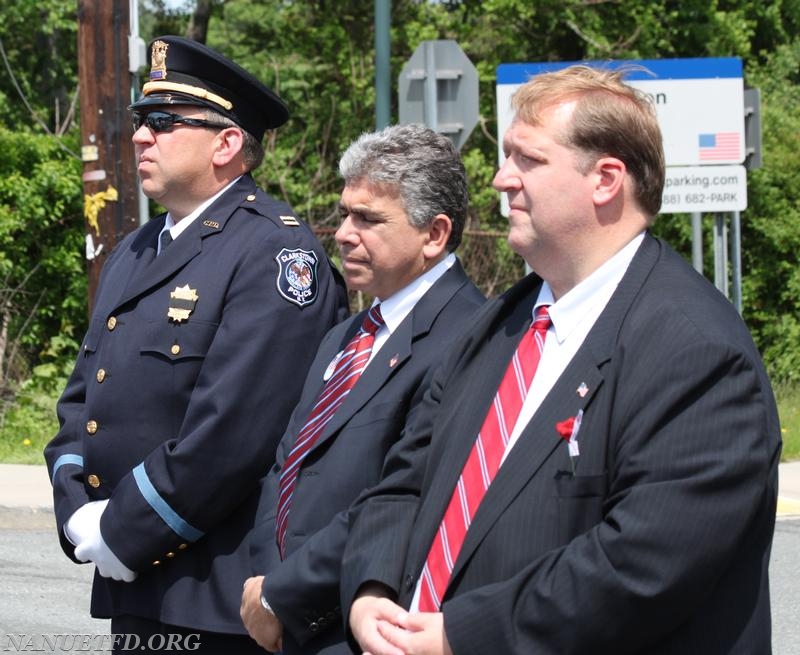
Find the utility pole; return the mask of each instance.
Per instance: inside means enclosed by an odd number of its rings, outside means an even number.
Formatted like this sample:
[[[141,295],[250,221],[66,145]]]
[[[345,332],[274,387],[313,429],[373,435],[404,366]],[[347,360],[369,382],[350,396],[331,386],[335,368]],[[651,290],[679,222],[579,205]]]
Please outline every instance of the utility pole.
[[[108,255],[123,236],[138,227],[139,204],[132,137],[133,130],[127,106],[132,102],[132,75],[130,68],[128,37],[130,17],[129,0],[78,0],[78,64],[80,88],[81,155],[84,163],[83,180],[88,282],[88,304],[90,314],[101,268]]]
[[[378,131],[391,123],[391,65],[390,56],[391,0],[374,0],[375,50],[375,86],[376,98],[375,105],[376,121],[375,126]]]

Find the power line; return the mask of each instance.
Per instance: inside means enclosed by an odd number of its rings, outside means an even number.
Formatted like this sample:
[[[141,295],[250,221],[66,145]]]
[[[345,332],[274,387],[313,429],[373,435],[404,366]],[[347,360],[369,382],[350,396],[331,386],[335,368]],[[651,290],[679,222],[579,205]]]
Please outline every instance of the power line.
[[[4,47],[2,38],[0,38],[0,55],[14,87],[23,103],[29,112],[34,121],[42,127],[48,135],[56,139],[59,146],[73,157],[80,159],[80,156],[65,146],[61,140],[60,135],[54,134],[47,125],[37,114],[29,102],[25,94],[20,86],[12,69]],[[77,89],[74,98],[77,98]],[[73,106],[75,101],[73,99]]]

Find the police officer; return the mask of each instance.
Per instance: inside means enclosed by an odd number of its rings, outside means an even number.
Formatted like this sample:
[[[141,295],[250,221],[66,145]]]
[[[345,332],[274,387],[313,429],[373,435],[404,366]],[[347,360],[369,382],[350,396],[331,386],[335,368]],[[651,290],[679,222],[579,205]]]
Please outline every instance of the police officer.
[[[344,286],[314,235],[289,207],[258,190],[250,172],[263,160],[262,135],[286,122],[289,113],[282,100],[247,71],[196,41],[165,35],[151,42],[151,74],[132,110],[138,171],[144,193],[168,210],[124,238],[104,265],[89,327],[72,374],[57,407],[61,430],[44,450],[53,486],[58,533],[65,553],[76,562],[94,562],[96,569],[91,605],[92,616],[111,619],[111,632],[139,636],[141,648],[159,650],[171,635],[197,635],[198,652],[263,653],[246,634],[238,614],[242,582],[249,574],[248,549],[243,546],[253,522],[259,476],[273,463],[276,447],[298,398],[307,369],[325,331],[346,316]]]

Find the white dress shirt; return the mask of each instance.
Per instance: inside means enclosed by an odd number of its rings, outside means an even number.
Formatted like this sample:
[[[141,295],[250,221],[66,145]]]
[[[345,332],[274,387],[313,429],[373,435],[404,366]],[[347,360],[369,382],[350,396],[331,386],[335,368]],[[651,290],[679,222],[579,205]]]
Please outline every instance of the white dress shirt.
[[[444,259],[385,300],[375,299],[373,305],[380,303],[381,314],[384,320],[384,324],[376,333],[372,351],[370,355],[370,361],[411,311],[417,303],[442,275],[453,266],[456,260],[455,254],[449,253]]]
[[[159,255],[161,250],[161,234],[168,230],[173,240],[177,239],[180,234],[193,222],[202,214],[204,210],[233,185],[239,179],[238,177],[213,196],[205,201],[192,212],[188,215],[176,223],[171,214],[167,214],[164,226],[160,232],[157,241],[158,245],[156,255]]]

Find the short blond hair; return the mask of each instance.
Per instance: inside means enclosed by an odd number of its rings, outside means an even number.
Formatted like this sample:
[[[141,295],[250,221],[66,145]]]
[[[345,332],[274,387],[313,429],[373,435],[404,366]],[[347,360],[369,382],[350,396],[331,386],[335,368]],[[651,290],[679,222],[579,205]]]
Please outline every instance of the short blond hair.
[[[536,75],[518,89],[512,97],[512,105],[517,119],[531,125],[541,125],[543,112],[558,104],[569,101],[576,101],[567,134],[561,135],[562,143],[583,153],[587,168],[602,156],[613,156],[623,161],[634,183],[634,197],[641,208],[652,220],[660,209],[664,184],[665,166],[662,137],[653,103],[647,95],[627,84],[622,79],[633,67],[613,69],[579,65],[574,65],[559,70]]]

